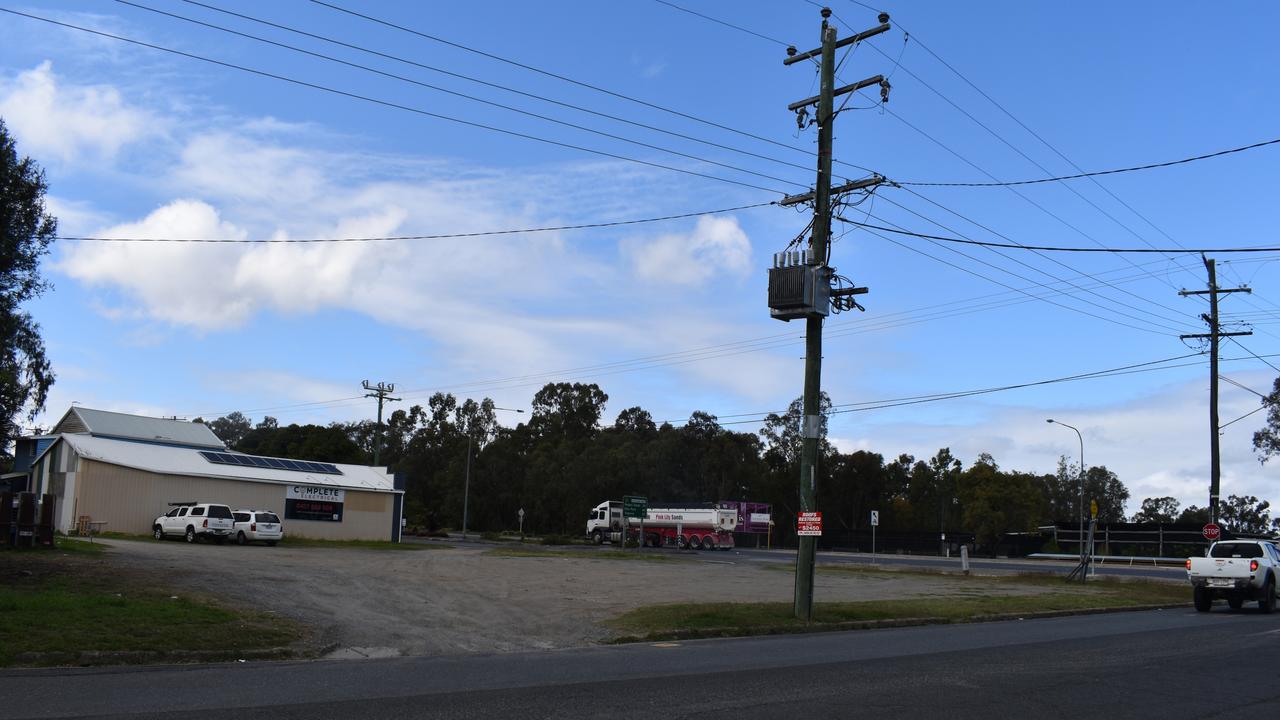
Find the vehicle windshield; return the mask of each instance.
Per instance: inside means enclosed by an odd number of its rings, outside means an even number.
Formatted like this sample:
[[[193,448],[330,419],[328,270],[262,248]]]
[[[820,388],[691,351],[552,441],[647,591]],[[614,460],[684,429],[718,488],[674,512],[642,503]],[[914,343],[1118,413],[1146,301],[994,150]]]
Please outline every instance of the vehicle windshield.
[[[1211,556],[1215,558],[1259,558],[1263,556],[1262,546],[1256,543],[1219,543],[1212,548]]]

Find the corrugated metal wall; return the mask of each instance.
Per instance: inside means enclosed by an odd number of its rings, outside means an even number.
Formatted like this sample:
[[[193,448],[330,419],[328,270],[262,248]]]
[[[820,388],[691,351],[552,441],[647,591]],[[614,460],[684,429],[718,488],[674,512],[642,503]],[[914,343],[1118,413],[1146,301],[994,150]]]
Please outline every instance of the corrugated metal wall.
[[[76,514],[108,522],[103,531],[150,534],[154,518],[168,511],[170,502],[211,502],[228,504],[233,509],[257,509],[274,511],[280,515],[284,523],[286,536],[344,540],[358,539],[391,540],[392,494],[346,489],[343,520],[339,522],[292,520],[284,518],[284,500],[287,485],[234,480],[157,474],[81,458],[76,485]]]

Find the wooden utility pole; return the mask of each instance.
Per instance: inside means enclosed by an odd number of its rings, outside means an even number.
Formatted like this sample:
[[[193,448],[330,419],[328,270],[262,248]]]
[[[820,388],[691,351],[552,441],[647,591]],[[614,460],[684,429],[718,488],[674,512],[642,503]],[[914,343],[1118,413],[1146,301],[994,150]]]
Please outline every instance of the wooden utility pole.
[[[818,156],[816,185],[813,192],[783,200],[784,205],[812,200],[814,204],[813,230],[805,263],[827,270],[831,220],[831,180],[834,97],[878,84],[887,92],[884,77],[878,76],[835,89],[835,50],[889,30],[887,14],[880,14],[881,25],[837,42],[837,29],[829,26],[830,8],[822,8],[821,47],[798,55],[794,47],[788,49],[787,65],[820,56],[820,95],[790,104],[789,110],[800,111],[816,104],[816,122],[818,126]],[[825,308],[806,316],[806,345],[803,402],[800,495],[800,512],[816,512],[816,473],[823,420],[820,407],[823,321],[827,313]],[[796,563],[794,613],[797,618],[807,621],[812,619],[816,537],[800,536]],[[883,180],[879,177],[862,182],[861,187],[868,187]],[[822,281],[830,284],[830,271]]]
[[[394,392],[394,384],[380,382],[376,385],[372,385],[369,381],[365,380],[361,386],[369,392],[364,397],[376,397],[378,402],[377,421],[375,428],[373,466],[380,465],[381,432],[382,424],[383,406],[384,402],[400,401],[402,399],[389,397],[390,393]]]
[[[1251,289],[1246,287],[1223,289],[1217,288],[1215,260],[1202,257],[1208,273],[1208,289],[1193,291],[1181,290],[1179,296],[1200,295],[1209,295],[1210,313],[1200,315],[1209,327],[1209,333],[1180,335],[1180,339],[1210,339],[1210,395],[1209,404],[1210,430],[1211,474],[1209,498],[1210,506],[1210,522],[1217,524],[1219,515],[1220,471],[1219,423],[1218,410],[1218,387],[1219,337],[1250,336],[1253,332],[1220,332],[1217,295],[1239,292],[1251,293]]]

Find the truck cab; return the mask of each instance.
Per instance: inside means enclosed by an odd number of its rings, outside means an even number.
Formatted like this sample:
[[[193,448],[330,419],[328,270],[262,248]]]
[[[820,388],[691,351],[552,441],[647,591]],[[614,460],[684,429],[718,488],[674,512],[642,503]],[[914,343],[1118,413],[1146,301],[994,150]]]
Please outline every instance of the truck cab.
[[[599,544],[606,540],[613,542],[620,540],[624,525],[623,514],[623,505],[621,501],[606,501],[595,507],[590,513],[587,521],[586,534],[595,542]]]

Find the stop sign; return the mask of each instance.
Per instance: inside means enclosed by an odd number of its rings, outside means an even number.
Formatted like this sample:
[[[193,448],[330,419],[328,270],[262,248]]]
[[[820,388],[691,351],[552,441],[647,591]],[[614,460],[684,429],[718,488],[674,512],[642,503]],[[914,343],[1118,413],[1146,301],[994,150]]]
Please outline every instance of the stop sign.
[[[1221,534],[1221,527],[1212,522],[1205,525],[1202,530],[1202,534],[1207,540],[1212,541],[1218,540]]]

